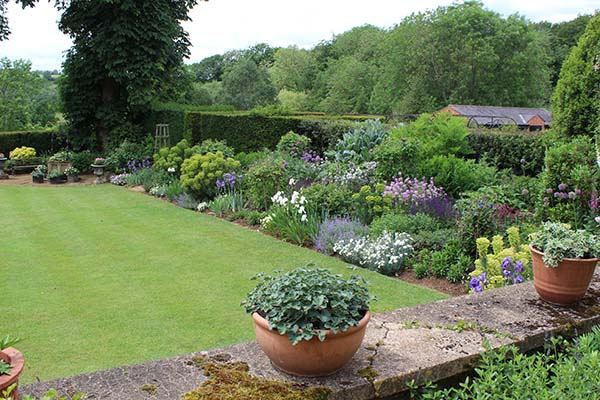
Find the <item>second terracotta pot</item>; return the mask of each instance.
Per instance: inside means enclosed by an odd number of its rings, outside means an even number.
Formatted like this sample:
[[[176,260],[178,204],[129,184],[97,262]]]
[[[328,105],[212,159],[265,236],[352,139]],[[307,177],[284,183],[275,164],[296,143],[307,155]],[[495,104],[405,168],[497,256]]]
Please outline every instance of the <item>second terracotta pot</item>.
[[[24,367],[24,359],[22,353],[13,348],[8,348],[0,351],[0,359],[12,366],[10,373],[10,375],[0,375],[0,394],[14,384],[18,384],[19,379]],[[18,386],[10,393],[9,398],[14,399],[19,399],[18,390]]]
[[[359,348],[363,340],[367,324],[372,316],[368,311],[357,326],[351,327],[345,332],[334,333],[327,331],[326,338],[322,343],[316,336],[309,341],[303,340],[294,346],[290,341],[287,335],[282,335],[276,330],[269,330],[268,321],[256,313],[252,314],[257,341],[262,349],[277,369],[293,375],[311,377],[331,375],[340,369],[349,361]]]
[[[564,305],[569,305],[577,302],[582,299],[585,295],[592,279],[595,268],[600,259],[575,259],[567,258],[560,262],[557,267],[547,267],[544,263],[542,258],[544,254],[531,246],[529,246],[532,255],[534,280],[534,286],[539,295],[542,299],[555,304]]]

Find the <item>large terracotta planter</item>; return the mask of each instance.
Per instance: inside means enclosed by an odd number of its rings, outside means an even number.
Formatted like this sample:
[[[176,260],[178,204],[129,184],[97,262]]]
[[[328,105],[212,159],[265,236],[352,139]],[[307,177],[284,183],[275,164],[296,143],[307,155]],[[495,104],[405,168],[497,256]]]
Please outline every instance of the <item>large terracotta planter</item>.
[[[357,326],[350,328],[346,331],[335,334],[328,330],[326,339],[322,342],[316,337],[308,341],[304,340],[293,346],[286,335],[282,335],[276,330],[270,330],[267,320],[262,317],[257,313],[252,314],[257,341],[262,349],[277,369],[293,375],[311,377],[331,375],[343,367],[353,356],[359,348],[363,340],[367,324],[370,319],[371,315],[368,311]]]
[[[596,258],[590,259],[576,259],[566,258],[555,267],[547,267],[542,260],[543,253],[529,245],[533,261],[534,287],[542,299],[555,304],[566,305],[576,303],[584,297],[592,279],[595,268],[600,259]]]
[[[0,351],[0,359],[11,365],[12,367],[10,375],[0,375],[0,398],[4,391],[14,384],[18,384],[19,378],[23,370],[25,362],[22,353],[13,348],[8,348]],[[9,397],[15,400],[19,398],[18,393],[18,386],[11,393]]]

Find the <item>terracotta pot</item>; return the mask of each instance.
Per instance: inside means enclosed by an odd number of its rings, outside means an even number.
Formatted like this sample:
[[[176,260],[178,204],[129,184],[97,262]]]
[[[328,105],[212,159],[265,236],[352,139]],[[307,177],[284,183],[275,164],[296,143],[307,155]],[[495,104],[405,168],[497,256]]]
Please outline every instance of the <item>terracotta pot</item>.
[[[542,258],[544,254],[531,246],[529,246],[533,260],[534,287],[542,299],[551,303],[562,305],[567,305],[575,303],[583,298],[589,286],[593,276],[595,268],[600,259],[596,258],[590,259],[578,259],[566,258],[555,267],[547,267],[544,263]]]
[[[8,348],[0,351],[0,359],[11,365],[12,367],[10,375],[0,375],[0,397],[4,391],[14,384],[17,384],[17,386],[11,393],[9,397],[15,400],[19,398],[18,394],[18,381],[25,364],[23,356],[19,351],[13,348]]]
[[[322,343],[316,336],[309,341],[303,340],[293,347],[287,335],[282,335],[276,330],[269,330],[268,321],[256,313],[252,314],[257,341],[262,349],[269,358],[274,367],[289,374],[300,376],[311,377],[331,375],[343,367],[353,356],[359,348],[363,340],[367,324],[372,316],[368,311],[358,324],[344,332],[334,333],[327,331],[326,338]]]

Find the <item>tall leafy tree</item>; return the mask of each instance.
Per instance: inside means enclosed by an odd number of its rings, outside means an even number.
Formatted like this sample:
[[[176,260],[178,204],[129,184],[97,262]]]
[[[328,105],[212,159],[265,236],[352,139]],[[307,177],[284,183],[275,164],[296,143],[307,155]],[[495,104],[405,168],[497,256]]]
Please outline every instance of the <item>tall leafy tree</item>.
[[[557,86],[552,99],[553,114],[553,124],[560,132],[571,135],[590,135],[599,127],[600,97],[600,14],[596,14],[590,21],[584,33],[563,64]]]
[[[171,96],[177,79],[183,77],[183,58],[188,56],[190,42],[180,23],[189,19],[188,12],[196,4],[196,0],[159,0],[149,1],[109,0],[73,0],[64,7],[59,28],[73,39],[74,45],[67,53],[64,68],[65,78],[61,87],[65,114],[75,132],[84,135],[95,132],[98,145],[105,148],[109,143],[109,133],[123,125],[137,123],[152,101],[161,96],[166,97]]]
[[[237,108],[246,110],[258,106],[262,106],[273,103],[277,94],[277,90],[272,82],[268,71],[266,67],[258,65],[251,57],[245,57],[229,69],[225,74],[223,78],[223,94],[225,103],[233,106]]]
[[[24,60],[18,60],[12,61],[4,57],[0,61],[0,131],[10,131],[46,127],[56,122],[56,114],[58,110],[58,99],[56,85],[43,78],[39,73],[31,71],[31,63]]]
[[[183,69],[183,58],[189,55],[189,37],[180,23],[189,19],[189,11],[198,0],[56,0],[56,7],[63,12],[58,27],[73,39],[73,46],[67,53],[63,67],[65,75],[61,88],[64,112],[71,125],[75,143],[89,144],[89,135],[93,134],[99,147],[108,146],[110,132],[125,124],[135,125],[152,101],[160,97],[174,97],[177,86],[177,79],[185,76]],[[8,0],[0,0],[0,39],[5,38],[9,32],[4,14]],[[38,0],[16,0],[25,7],[34,5]]]
[[[270,72],[274,83],[280,90],[284,89],[297,92],[305,92],[311,89],[317,72],[317,67],[315,57],[312,52],[292,46],[287,48],[281,48],[276,51],[274,55],[274,62]]]

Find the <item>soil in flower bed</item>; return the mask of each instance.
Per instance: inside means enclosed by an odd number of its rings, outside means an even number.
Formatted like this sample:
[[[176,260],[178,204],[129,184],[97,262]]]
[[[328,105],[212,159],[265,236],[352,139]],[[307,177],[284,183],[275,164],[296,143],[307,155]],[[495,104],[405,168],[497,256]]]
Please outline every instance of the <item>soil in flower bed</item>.
[[[466,284],[462,283],[457,284],[449,282],[448,280],[434,277],[429,277],[421,279],[417,279],[413,271],[408,269],[398,276],[398,279],[413,284],[435,290],[442,293],[452,296],[460,296],[468,293]]]

